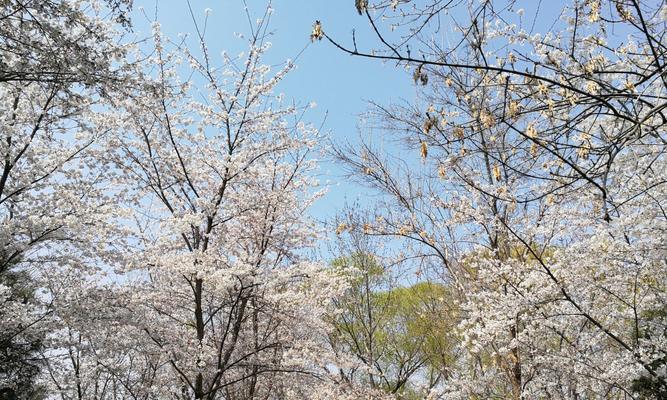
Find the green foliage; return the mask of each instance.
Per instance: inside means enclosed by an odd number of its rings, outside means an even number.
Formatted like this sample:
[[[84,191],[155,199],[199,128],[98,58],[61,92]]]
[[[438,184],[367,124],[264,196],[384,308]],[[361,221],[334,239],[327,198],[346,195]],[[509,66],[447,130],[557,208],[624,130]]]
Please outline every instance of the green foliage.
[[[638,395],[638,398],[643,400],[667,398],[667,384],[664,377],[660,372],[667,370],[667,355],[653,360],[649,364],[649,368],[656,372],[655,376],[647,375],[643,375],[633,381],[631,389]],[[639,338],[648,342],[653,338],[661,335],[663,339],[667,338],[667,330],[665,322],[667,319],[667,306],[660,309],[653,310],[644,314],[642,319],[649,322],[645,328],[638,332]]]
[[[421,353],[425,360],[425,365],[437,370],[444,367],[452,362],[453,346],[456,342],[453,332],[459,315],[452,301],[455,295],[450,288],[431,282],[422,282],[406,287],[401,287],[374,294],[377,299],[377,303],[385,306],[387,317],[390,322],[386,329],[387,333],[386,338],[398,344],[404,352]]]
[[[372,374],[355,374],[358,380],[404,399],[423,398],[423,393],[415,391],[413,381],[435,382],[455,359],[455,347],[458,342],[454,332],[459,316],[455,303],[455,292],[446,286],[430,282],[422,282],[409,286],[395,285],[385,268],[370,254],[354,254],[333,260],[332,266],[349,277],[350,287],[345,296],[337,301],[339,312],[332,321],[336,331],[331,338],[332,344],[353,354],[373,370]]]
[[[8,322],[0,331],[0,400],[27,399],[34,400],[44,398],[42,391],[34,382],[40,370],[40,366],[38,354],[43,345],[43,335],[29,326],[31,321],[13,320],[12,309],[16,307],[28,307],[33,308],[36,304],[34,283],[29,275],[22,271],[14,271],[10,269],[0,273],[0,286],[9,288],[9,293],[0,298],[0,321]]]

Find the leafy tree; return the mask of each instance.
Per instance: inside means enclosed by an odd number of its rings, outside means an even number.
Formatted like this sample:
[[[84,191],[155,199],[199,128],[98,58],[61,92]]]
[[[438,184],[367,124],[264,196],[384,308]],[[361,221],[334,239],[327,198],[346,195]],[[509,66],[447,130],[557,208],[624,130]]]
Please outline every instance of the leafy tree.
[[[24,272],[7,269],[0,272],[0,320],[8,321],[0,332],[0,399],[6,400],[15,399],[37,399],[42,398],[43,394],[37,380],[41,367],[40,352],[43,348],[43,342],[45,333],[42,329],[36,328],[30,319],[17,318],[14,316],[23,316],[35,313],[42,307],[35,297],[36,285],[30,276]],[[37,322],[41,316],[38,314],[34,316]]]
[[[334,330],[330,337],[330,344],[339,351],[353,355],[357,362],[353,367],[340,369],[347,380],[405,399],[421,398],[447,375],[455,363],[458,339],[455,333],[458,315],[455,303],[455,294],[445,286],[430,282],[422,282],[407,286],[397,285],[391,274],[374,255],[366,253],[354,253],[348,256],[335,259],[332,263],[332,268],[347,277],[350,285],[345,294],[334,301],[337,309],[331,318]]]

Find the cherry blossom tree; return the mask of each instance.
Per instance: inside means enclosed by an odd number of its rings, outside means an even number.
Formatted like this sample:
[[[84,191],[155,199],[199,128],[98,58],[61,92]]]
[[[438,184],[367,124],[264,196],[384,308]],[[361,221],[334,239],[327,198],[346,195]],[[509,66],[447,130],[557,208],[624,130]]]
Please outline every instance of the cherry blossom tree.
[[[547,15],[529,4],[514,2],[399,2],[355,3],[376,34],[378,48],[361,50],[357,36],[348,45],[326,33],[326,20],[316,24],[312,35],[352,55],[393,62],[410,70],[416,85],[423,88],[417,103],[371,106],[371,118],[413,152],[413,160],[390,154],[366,143],[340,146],[335,155],[347,164],[355,176],[386,194],[386,217],[370,229],[369,234],[404,238],[415,245],[415,254],[439,263],[444,281],[459,288],[464,320],[459,327],[468,355],[451,379],[432,396],[445,398],[496,397],[605,398],[616,396],[658,398],[665,394],[665,320],[662,312],[665,302],[665,126],[665,5],[659,2],[621,1],[570,1],[560,15]]]
[[[98,124],[94,109],[104,107],[108,93],[131,84],[127,73],[132,67],[125,61],[126,47],[116,44],[121,31],[108,21],[106,5],[93,2],[44,1],[7,1],[0,5],[0,83],[2,137],[0,148],[2,163],[0,178],[0,327],[0,396],[27,398],[39,391],[34,381],[44,361],[40,355],[46,344],[55,319],[52,304],[55,295],[50,289],[49,280],[62,270],[78,268],[102,255],[107,244],[103,239],[114,213],[104,187],[110,176],[105,172],[103,160],[96,157],[95,149],[106,130]]]
[[[260,21],[250,27],[247,52],[234,58],[225,54],[218,66],[206,46],[204,26],[193,17],[197,50],[187,42],[171,42],[154,23],[154,46],[146,64],[151,91],[115,98],[116,113],[111,124],[114,134],[106,144],[106,156],[120,173],[115,183],[126,191],[120,207],[126,211],[127,244],[117,265],[115,283],[108,285],[91,284],[86,290],[88,294],[77,310],[64,311],[72,334],[67,357],[51,365],[53,389],[66,398],[190,398],[203,399],[318,398],[350,391],[337,385],[334,354],[324,348],[328,327],[322,316],[331,310],[330,301],[344,286],[344,281],[324,266],[304,256],[319,235],[305,211],[320,196],[313,174],[316,167],[314,149],[320,133],[302,119],[307,108],[288,103],[274,89],[294,65],[289,61],[275,71],[260,61],[270,46],[266,29],[272,9],[267,8]]]

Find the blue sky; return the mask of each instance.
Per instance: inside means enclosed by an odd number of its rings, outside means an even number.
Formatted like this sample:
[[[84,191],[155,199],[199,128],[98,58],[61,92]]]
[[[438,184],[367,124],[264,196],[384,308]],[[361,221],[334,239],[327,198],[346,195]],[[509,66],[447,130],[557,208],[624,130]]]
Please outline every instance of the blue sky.
[[[301,104],[317,103],[317,107],[308,113],[307,120],[317,126],[324,123],[322,131],[330,135],[337,141],[354,140],[358,137],[358,115],[366,109],[368,99],[384,103],[403,98],[413,98],[415,94],[410,75],[394,65],[347,55],[325,42],[311,43],[309,37],[314,20],[321,20],[327,33],[339,39],[350,40],[352,29],[356,29],[358,46],[369,48],[376,44],[371,41],[372,33],[366,19],[358,15],[352,1],[314,0],[274,0],[271,5],[274,10],[270,25],[273,35],[270,40],[273,45],[265,61],[270,64],[280,63],[288,59],[296,60],[297,69],[288,75],[277,90]],[[235,37],[234,32],[248,32],[249,23],[240,0],[191,0],[191,5],[195,14],[203,21],[206,9],[211,9],[206,35],[208,45],[214,55],[218,55],[225,50],[232,54],[245,50],[244,42]],[[175,38],[178,33],[194,32],[194,27],[186,2],[181,0],[135,0],[135,31],[140,36],[149,32],[149,27],[144,17],[138,13],[141,6],[146,14],[153,17],[157,8],[157,17],[165,34]],[[329,182],[330,192],[313,207],[311,215],[320,220],[333,216],[343,205],[345,201],[353,202],[359,197],[363,198],[366,191],[342,178],[342,171],[334,163],[322,162],[322,184]],[[265,0],[248,0],[247,5],[253,16],[252,21],[261,16],[267,3]],[[364,47],[364,38],[370,42]]]
[[[309,111],[305,119],[319,127],[323,122],[322,131],[339,143],[348,140],[353,142],[358,139],[359,114],[367,110],[367,102],[373,100],[381,104],[388,104],[401,99],[415,100],[416,90],[412,82],[411,74],[393,64],[349,56],[325,41],[311,43],[309,37],[314,20],[320,20],[324,30],[338,41],[346,44],[351,42],[352,29],[356,30],[357,45],[361,51],[380,47],[366,18],[358,15],[352,0],[272,0],[273,11],[270,24],[272,36],[269,40],[273,45],[264,61],[269,64],[280,64],[288,59],[295,60],[297,69],[289,74],[277,89],[286,97],[304,105],[314,101],[318,107]],[[226,51],[230,54],[237,54],[246,50],[245,41],[238,39],[234,33],[249,33],[249,23],[242,0],[190,0],[193,12],[201,24],[205,17],[205,10],[210,9],[206,34],[207,44],[214,56]],[[152,18],[156,15],[164,33],[173,38],[180,33],[195,32],[187,2],[183,0],[134,0],[134,28],[139,37],[147,35],[150,31],[150,25],[139,9]],[[344,177],[342,169],[334,163],[322,161],[320,182],[329,188],[329,193],[312,208],[312,215],[319,220],[330,218],[347,203],[357,203],[363,206],[372,204],[372,199],[367,199],[371,192],[354,184]],[[527,7],[525,17],[514,16],[531,32],[548,32],[560,13],[560,3],[541,1],[523,2],[516,7]],[[253,22],[264,13],[269,0],[245,0]],[[382,141],[382,132],[375,131],[373,142]],[[539,20],[533,21],[534,13],[539,10]],[[453,32],[446,29],[446,35],[451,36]]]

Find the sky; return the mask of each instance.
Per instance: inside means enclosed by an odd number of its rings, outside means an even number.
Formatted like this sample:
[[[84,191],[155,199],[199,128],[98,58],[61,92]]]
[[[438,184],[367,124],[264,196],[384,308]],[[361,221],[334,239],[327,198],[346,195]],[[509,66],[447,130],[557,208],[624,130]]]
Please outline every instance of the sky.
[[[326,41],[312,43],[309,37],[315,20],[320,20],[324,31],[341,43],[350,44],[352,40],[352,30],[356,30],[356,42],[361,51],[381,47],[365,17],[359,16],[352,0],[272,0],[271,5],[273,11],[269,25],[272,35],[268,40],[273,44],[263,61],[268,64],[282,64],[288,59],[293,60],[297,67],[280,84],[276,91],[304,106],[314,101],[318,107],[309,111],[305,118],[336,142],[357,141],[360,134],[368,136],[368,132],[359,130],[360,114],[367,110],[369,100],[381,104],[388,104],[403,100],[414,101],[417,96],[417,89],[412,81],[412,74],[393,64],[347,55]],[[269,0],[189,0],[193,13],[202,25],[208,10],[206,41],[212,55],[220,55],[224,50],[233,55],[247,50],[245,41],[236,37],[236,33],[249,33],[249,25],[263,15]],[[340,164],[322,159],[319,180],[329,192],[311,208],[311,215],[320,222],[333,218],[347,203],[372,208],[375,197],[371,197],[372,191],[356,184],[346,178]],[[150,24],[145,15],[159,20],[163,33],[175,39],[179,33],[190,33],[196,31],[186,0],[135,0],[133,21],[135,33],[140,37],[150,35]],[[515,18],[531,32],[549,32],[561,11],[558,2],[539,0],[521,3],[521,7],[527,7],[525,14],[517,9]],[[382,131],[373,131],[373,143],[384,142]],[[251,16],[249,21],[243,5],[248,6]],[[452,32],[446,29],[445,35],[452,37]],[[532,19],[537,14],[540,18]]]
[[[415,98],[415,91],[410,74],[395,65],[349,56],[325,41],[312,43],[309,37],[314,20],[320,20],[327,34],[344,41],[351,42],[351,31],[355,29],[359,48],[371,48],[375,46],[368,22],[358,14],[351,0],[273,0],[272,4],[273,12],[270,23],[272,47],[264,61],[270,64],[277,64],[289,59],[294,60],[297,66],[276,90],[299,104],[317,103],[317,107],[308,112],[305,119],[338,142],[355,141],[359,135],[358,125],[359,115],[367,109],[367,101],[374,100],[384,104],[401,99]],[[202,23],[206,10],[210,8],[205,39],[213,55],[220,55],[223,50],[235,55],[245,49],[245,42],[236,37],[235,33],[248,33],[249,23],[242,0],[191,0],[192,10]],[[150,34],[150,25],[143,13],[153,18],[156,14],[164,33],[174,38],[180,33],[195,32],[186,0],[134,0],[134,31],[139,36]],[[320,183],[328,187],[328,193],[311,208],[312,217],[320,221],[330,218],[347,203],[354,203],[359,199],[362,204],[368,204],[367,191],[346,179],[341,168],[334,163],[324,160],[321,165]],[[267,0],[247,0],[246,5],[253,16],[252,22],[264,12]]]

